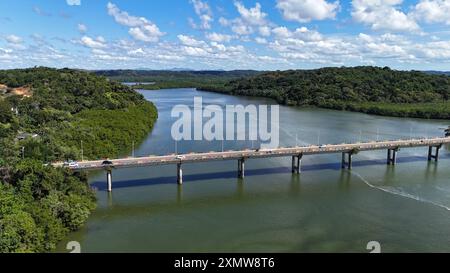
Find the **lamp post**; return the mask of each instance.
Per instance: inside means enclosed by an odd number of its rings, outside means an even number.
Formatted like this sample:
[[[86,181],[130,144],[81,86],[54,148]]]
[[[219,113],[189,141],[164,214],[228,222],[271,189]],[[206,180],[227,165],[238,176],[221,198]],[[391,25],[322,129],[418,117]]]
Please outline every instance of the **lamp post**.
[[[81,160],[84,161],[84,155],[83,146],[83,142],[81,139]]]

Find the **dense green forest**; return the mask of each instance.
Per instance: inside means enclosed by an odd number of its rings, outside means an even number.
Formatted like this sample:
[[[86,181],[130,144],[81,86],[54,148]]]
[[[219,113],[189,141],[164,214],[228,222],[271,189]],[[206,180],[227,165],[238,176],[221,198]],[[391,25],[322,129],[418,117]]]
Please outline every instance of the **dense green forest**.
[[[66,69],[33,68],[29,69],[0,71],[0,252],[41,252],[53,250],[57,243],[69,232],[79,229],[95,207],[95,193],[89,186],[85,175],[49,166],[45,163],[68,159],[82,159],[81,146],[85,159],[95,159],[107,157],[116,157],[129,151],[132,141],[138,142],[144,138],[152,128],[157,116],[156,107],[130,88],[91,73]]]
[[[314,70],[299,70],[268,72],[254,76],[233,80],[222,86],[216,85],[200,88],[206,90],[227,93],[237,95],[270,97],[283,104],[292,105],[307,105],[333,109],[363,112],[373,114],[406,117],[450,119],[450,77],[442,74],[429,74],[417,71],[396,71],[388,68],[368,67],[357,67],[349,68],[343,67],[341,68],[326,68]]]
[[[249,70],[223,71],[167,71],[145,70],[104,70],[94,72],[98,75],[104,76],[116,81],[123,82],[142,83],[134,87],[138,89],[156,90],[160,89],[181,88],[200,88],[204,86],[223,86],[230,81],[244,77],[252,76],[260,74],[261,72]]]

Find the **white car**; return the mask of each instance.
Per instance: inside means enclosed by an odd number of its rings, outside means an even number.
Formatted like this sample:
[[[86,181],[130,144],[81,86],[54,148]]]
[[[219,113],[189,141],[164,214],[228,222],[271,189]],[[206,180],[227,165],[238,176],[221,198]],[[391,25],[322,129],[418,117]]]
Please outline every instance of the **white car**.
[[[175,157],[177,158],[176,159],[182,160],[186,158],[185,157],[180,155],[179,155]]]
[[[67,161],[69,162],[64,162],[63,166],[65,167],[74,168],[78,168],[79,166],[79,164],[75,161]]]
[[[76,162],[70,162],[69,165],[70,168],[78,168],[79,166],[80,165]]]

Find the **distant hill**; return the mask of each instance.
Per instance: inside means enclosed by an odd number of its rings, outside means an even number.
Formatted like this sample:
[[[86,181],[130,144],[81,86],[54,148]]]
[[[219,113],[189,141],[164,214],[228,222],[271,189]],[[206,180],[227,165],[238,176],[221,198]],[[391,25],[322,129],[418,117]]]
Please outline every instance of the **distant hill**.
[[[283,104],[294,105],[308,105],[343,110],[348,110],[383,115],[450,119],[450,77],[442,74],[426,73],[418,71],[397,71],[386,67],[382,68],[366,66],[364,67],[355,67],[325,68],[313,70],[296,70],[268,72],[230,81],[222,86],[205,87],[201,89],[238,95],[268,97],[272,98]]]
[[[425,71],[423,72],[429,74],[434,75],[445,75],[450,76],[450,71]]]
[[[110,79],[121,82],[155,83],[150,85],[146,84],[146,85],[135,86],[135,88],[152,89],[175,88],[198,88],[205,85],[212,86],[222,86],[229,81],[257,75],[263,73],[258,71],[248,70],[222,71],[218,70],[196,71],[178,71],[156,70],[100,70],[93,73],[106,77]]]
[[[235,70],[231,71],[215,70],[204,70],[200,71],[192,70],[188,70],[175,68],[171,70],[100,70],[94,71],[95,74],[122,81],[150,82],[153,81],[159,77],[186,78],[193,78],[207,76],[212,76],[226,79],[244,77],[256,75],[260,74],[262,72],[251,70]]]

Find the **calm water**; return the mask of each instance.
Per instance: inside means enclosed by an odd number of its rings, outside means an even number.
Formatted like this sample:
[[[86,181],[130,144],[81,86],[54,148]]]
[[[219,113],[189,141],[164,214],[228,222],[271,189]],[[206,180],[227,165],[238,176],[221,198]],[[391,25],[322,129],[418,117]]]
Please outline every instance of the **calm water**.
[[[402,149],[399,154],[399,164],[394,167],[386,166],[386,151],[360,153],[355,158],[355,167],[351,172],[340,169],[340,155],[306,156],[303,161],[303,174],[291,175],[291,158],[281,158],[247,161],[245,180],[237,179],[237,163],[233,161],[184,165],[184,186],[176,186],[176,166],[166,166],[117,170],[113,174],[113,192],[110,196],[105,190],[105,177],[103,173],[92,173],[89,178],[93,186],[98,188],[98,207],[82,230],[69,236],[61,245],[59,250],[64,251],[66,242],[74,240],[80,241],[83,252],[367,252],[366,246],[369,241],[380,241],[383,252],[450,252],[450,153],[445,149],[438,164],[426,162],[427,148]],[[443,136],[443,127],[449,126],[449,122],[391,118],[327,110],[287,107],[280,107],[280,146],[287,146],[323,143],[339,143],[366,140],[408,138],[419,136]],[[175,152],[175,144],[169,135],[174,120],[170,116],[171,107],[178,104],[192,105],[194,96],[202,96],[204,104],[274,104],[270,100],[255,98],[235,97],[186,89],[176,90],[142,91],[146,98],[156,103],[160,116],[153,131],[135,152],[138,156],[167,154]],[[177,145],[178,152],[221,150],[221,142],[182,142]],[[259,144],[242,142],[224,142],[225,150],[255,146]]]

